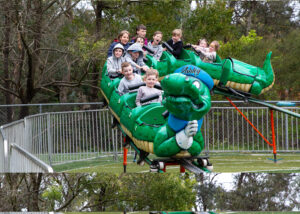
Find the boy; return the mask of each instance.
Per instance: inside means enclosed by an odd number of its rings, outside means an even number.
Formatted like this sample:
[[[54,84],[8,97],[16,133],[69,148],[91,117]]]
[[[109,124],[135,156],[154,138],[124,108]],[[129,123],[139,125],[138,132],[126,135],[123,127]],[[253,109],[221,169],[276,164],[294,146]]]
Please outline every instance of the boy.
[[[133,41],[135,40],[137,36],[139,36],[143,38],[144,38],[144,45],[146,45],[147,47],[148,41],[146,37],[146,33],[147,29],[146,31],[146,26],[145,26],[142,24],[140,24],[140,25],[136,27],[136,36],[132,38],[131,42],[135,42]]]
[[[125,56],[125,61],[130,63],[132,67],[134,72],[138,74],[141,74],[142,69],[143,70],[145,71],[149,69],[149,67],[144,63],[143,58],[143,51],[141,45],[138,43],[133,43],[127,50],[127,52]]]
[[[136,74],[133,73],[133,70],[131,64],[128,62],[123,62],[121,66],[122,68],[122,73],[124,76],[121,80],[119,84],[118,89],[120,95],[123,95],[129,92],[129,86],[132,85],[142,82],[142,79],[140,75]]]
[[[148,47],[153,49],[154,50],[154,54],[148,53],[148,54],[152,56],[157,60],[159,61],[160,58],[162,54],[163,50],[162,45],[160,43],[162,39],[163,34],[162,33],[161,31],[156,31],[153,36],[153,40],[152,40],[148,43]]]
[[[172,34],[172,38],[166,42],[173,48],[173,50],[172,54],[178,59],[182,51],[183,47],[183,42],[181,40],[182,34],[182,30],[180,29],[177,29],[173,30]]]
[[[122,73],[121,66],[121,65],[125,60],[124,56],[123,58],[124,49],[123,45],[119,44],[116,44],[113,49],[113,55],[107,59],[107,68],[108,74],[110,77],[117,76]]]
[[[136,98],[136,105],[139,106],[148,104],[154,102],[161,102],[162,100],[162,98],[161,91],[153,87],[158,81],[158,71],[154,69],[150,68],[146,73],[144,77],[144,80],[146,84],[146,86],[141,86],[138,90],[138,92]],[[158,94],[159,96],[160,97],[144,103],[140,103],[140,100],[145,97],[147,97],[154,94]]]
[[[209,46],[209,48],[199,48],[198,47],[197,52],[198,50],[201,55],[200,56],[202,59],[201,54],[203,57],[203,62],[214,63],[212,62],[216,61],[216,52],[219,48],[220,47],[219,42],[215,40],[216,41],[211,42]]]

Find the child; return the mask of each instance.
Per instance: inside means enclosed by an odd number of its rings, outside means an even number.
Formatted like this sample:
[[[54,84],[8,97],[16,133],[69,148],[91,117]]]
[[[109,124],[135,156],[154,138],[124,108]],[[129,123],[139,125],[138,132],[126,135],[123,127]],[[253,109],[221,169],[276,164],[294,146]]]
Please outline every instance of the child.
[[[206,48],[199,48],[199,51],[201,55],[203,55],[204,59],[203,57],[203,62],[214,63],[212,62],[216,61],[216,52],[219,48],[220,47],[219,42],[215,40],[216,41],[211,42],[208,49]]]
[[[129,37],[130,35],[128,31],[124,30],[120,32],[118,36],[118,40],[112,43],[109,48],[108,53],[107,52],[108,57],[112,56],[112,52],[115,45],[120,43],[121,44],[123,45],[125,52],[131,44],[131,43],[127,42],[129,41]]]
[[[182,34],[182,30],[180,29],[175,29],[174,31],[173,29],[172,35],[172,39],[171,39],[167,41],[168,45],[172,47],[173,48],[173,52],[172,53],[175,57],[176,58],[178,59],[182,51],[183,47],[183,42],[181,40]]]
[[[122,72],[121,65],[125,60],[125,59],[123,56],[124,51],[124,47],[120,44],[116,44],[113,49],[113,55],[107,59],[107,67],[108,75],[111,76],[116,76]]]
[[[193,48],[198,52],[200,52],[201,49],[203,52],[207,52],[209,51],[208,44],[207,40],[204,37],[203,39],[199,39],[199,40],[197,44],[198,45],[192,45]],[[200,57],[203,62],[205,60],[205,56],[202,54],[200,54]]]
[[[163,50],[162,45],[160,43],[162,39],[163,34],[162,33],[161,31],[156,31],[153,36],[153,40],[152,40],[148,43],[148,47],[153,49],[154,50],[154,54],[148,53],[148,54],[153,56],[155,59],[159,61],[160,58],[162,54]]]
[[[141,74],[142,70],[146,71],[147,70],[150,68],[144,63],[143,58],[143,51],[141,45],[137,43],[133,43],[127,50],[127,52],[125,56],[125,61],[130,63],[132,66],[134,72],[140,74]]]
[[[143,49],[144,43],[144,38],[139,36],[137,36],[134,41],[134,43],[136,43],[140,44]]]
[[[158,71],[154,69],[150,68],[146,73],[144,77],[144,80],[146,84],[146,86],[141,86],[138,90],[138,92],[136,98],[136,105],[139,106],[148,104],[154,102],[161,102],[162,100],[162,98],[161,91],[155,88],[154,87],[158,80]],[[154,94],[158,94],[159,96],[160,97],[144,103],[140,103],[140,100],[145,97],[147,97]]]
[[[136,36],[132,38],[131,42],[135,42],[133,41],[135,40],[137,36],[139,36],[143,38],[144,38],[144,45],[146,45],[147,47],[148,41],[146,37],[146,30],[147,32],[146,26],[145,26],[142,24],[136,27]]]
[[[121,66],[122,68],[122,73],[124,76],[121,80],[119,84],[118,89],[120,95],[123,95],[129,92],[129,86],[132,85],[137,84],[143,81],[140,75],[136,74],[133,73],[133,70],[131,64],[128,62],[123,62]]]
[[[197,50],[198,49],[202,47],[203,48],[208,48],[208,43],[206,39],[204,38],[200,39],[199,38],[197,45],[192,45],[193,48]]]
[[[139,36],[138,35],[134,41],[136,43],[140,44],[142,48],[143,48],[144,44],[144,38],[143,38]],[[144,50],[145,49],[142,49],[143,51],[143,57],[145,57],[147,53],[148,52]]]

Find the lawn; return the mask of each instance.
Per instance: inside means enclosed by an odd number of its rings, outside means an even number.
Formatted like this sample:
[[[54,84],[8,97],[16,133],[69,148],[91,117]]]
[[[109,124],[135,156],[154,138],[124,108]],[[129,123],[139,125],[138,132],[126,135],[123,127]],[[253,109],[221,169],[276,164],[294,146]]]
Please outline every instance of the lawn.
[[[278,161],[275,163],[271,160],[274,156],[270,153],[268,154],[240,153],[210,153],[210,162],[213,164],[214,168],[213,172],[219,173],[232,172],[230,173],[239,172],[265,172],[269,173],[274,172],[287,173],[296,172],[300,172],[300,153],[287,153],[277,154]],[[113,157],[97,158],[84,161],[78,161],[70,163],[52,166],[56,172],[88,173],[95,172],[118,173],[122,173],[123,171],[122,156],[118,156],[118,160],[113,160]],[[146,163],[144,166],[140,166],[133,162],[133,157],[129,155],[128,159],[127,172],[132,173],[138,173],[149,172],[149,167]],[[179,166],[167,166],[167,172],[179,172]],[[150,156],[151,159],[156,156]]]

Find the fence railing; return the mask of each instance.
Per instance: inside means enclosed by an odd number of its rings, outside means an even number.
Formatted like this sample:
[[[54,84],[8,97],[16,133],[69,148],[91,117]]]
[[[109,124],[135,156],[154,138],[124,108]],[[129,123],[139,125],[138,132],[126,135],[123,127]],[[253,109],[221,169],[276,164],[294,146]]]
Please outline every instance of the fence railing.
[[[44,169],[49,170],[47,165],[53,165],[99,157],[105,157],[112,156],[115,160],[122,152],[122,134],[120,130],[111,128],[113,118],[107,109],[100,109],[96,110],[72,111],[44,113],[29,116],[21,120],[1,127],[0,142],[0,170],[4,171],[5,167],[12,171],[16,171],[14,167],[24,168],[16,163],[25,162],[23,155],[27,161],[35,162],[31,164],[36,167],[30,170],[34,171]],[[267,145],[263,140],[239,114],[235,109],[224,102],[213,102],[213,106],[210,111],[205,117],[201,130],[205,141],[205,152],[271,152],[272,148]],[[300,152],[299,119],[276,111],[274,115],[277,150],[279,152]],[[268,108],[235,102],[239,105],[239,109],[243,112],[266,138],[270,139],[271,131]],[[293,107],[286,108],[299,113],[299,108]],[[11,162],[7,166],[2,163],[7,163],[7,161]],[[27,166],[32,163],[26,163]],[[130,151],[132,155],[134,151]]]
[[[0,143],[0,158],[3,162],[0,166],[0,172],[16,172],[14,173],[21,172],[53,172],[53,169],[48,165],[35,156],[31,152],[31,144],[26,137],[27,134],[25,125],[24,120],[19,120],[6,125],[0,127],[1,132]]]
[[[210,152],[265,152],[272,151],[272,147],[267,144],[252,127],[249,123],[247,123],[235,109],[234,107],[212,107],[210,112],[205,117],[202,129],[205,140],[206,150]],[[300,152],[300,136],[299,134],[300,120],[292,116],[275,111],[274,116],[275,137],[276,147],[278,152]],[[264,136],[271,141],[271,130],[269,109],[265,107],[238,107],[241,111]],[[299,113],[300,112],[299,108],[294,107],[290,107],[286,109]]]
[[[111,128],[112,118],[107,109],[100,110],[77,111],[65,112],[57,112],[35,115],[26,117],[26,126],[28,126],[27,132],[28,136],[28,141],[31,142],[31,152],[44,161],[52,165],[76,160],[84,160],[101,156],[113,155],[116,157],[122,150],[122,134],[119,130]]]
[[[53,112],[74,111],[85,110],[100,109],[104,106],[102,102],[91,102],[89,103],[49,103],[27,104],[18,104],[4,105],[0,105],[0,125],[8,124],[8,123],[24,118],[20,118],[20,116],[21,108],[25,107],[28,108],[29,115],[42,114],[40,113]]]

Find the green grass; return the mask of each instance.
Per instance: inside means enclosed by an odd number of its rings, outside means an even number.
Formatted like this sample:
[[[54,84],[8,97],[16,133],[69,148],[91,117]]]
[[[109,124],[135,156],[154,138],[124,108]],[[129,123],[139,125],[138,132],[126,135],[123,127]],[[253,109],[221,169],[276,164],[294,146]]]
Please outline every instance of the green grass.
[[[64,213],[77,214],[100,214],[98,213],[103,214],[123,214],[124,212],[66,212]],[[134,212],[126,212],[128,214],[149,214],[149,212],[147,211],[138,211]]]
[[[239,211],[237,212],[233,211],[231,212],[216,212],[219,214],[228,214],[226,213],[230,214],[228,213],[233,214],[257,214],[255,213],[260,214],[271,214],[284,213],[282,212],[278,212],[280,211],[276,212],[272,211],[266,212],[254,212],[256,211],[250,212],[245,212]],[[300,212],[288,212],[284,211],[285,214],[291,214],[300,213]]]
[[[231,154],[225,153],[217,154],[211,154],[211,161],[214,166],[214,172],[269,172],[267,173],[274,172],[287,173],[296,172],[300,172],[300,153],[287,153],[277,154],[277,160],[276,164],[275,162],[269,159],[273,159],[273,154],[269,153],[270,154],[238,153],[240,154],[229,153]]]
[[[278,163],[274,163],[274,161],[267,159],[269,158],[273,159],[273,155],[270,153],[266,154],[242,153],[211,153],[210,156],[210,162],[213,164],[214,168],[213,172],[220,173],[233,172],[268,172],[266,173],[274,172],[283,173],[300,172],[300,153],[287,153],[277,154]],[[83,161],[78,161],[70,163],[59,165],[52,166],[56,172],[87,173],[95,172],[118,173],[122,173],[123,171],[122,157],[120,156],[117,160],[113,160],[113,157],[99,158]],[[149,171],[149,167],[146,163],[144,166],[140,166],[132,162],[133,157],[129,155],[128,159],[127,172],[132,173],[141,173]],[[167,166],[167,172],[179,172],[179,166]],[[156,156],[152,155],[149,157],[152,158]]]

